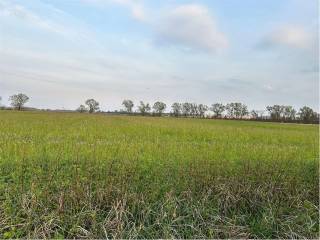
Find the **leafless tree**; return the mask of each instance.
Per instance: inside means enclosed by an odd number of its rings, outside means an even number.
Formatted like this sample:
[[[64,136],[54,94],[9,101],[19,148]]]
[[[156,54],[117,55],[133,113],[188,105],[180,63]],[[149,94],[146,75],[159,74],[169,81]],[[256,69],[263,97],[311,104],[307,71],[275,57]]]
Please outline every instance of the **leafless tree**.
[[[300,109],[300,110],[298,114],[300,118],[303,122],[308,122],[317,121],[318,119],[318,114],[312,109],[309,107],[305,106],[301,108]]]
[[[238,102],[234,103],[230,103],[226,105],[226,108],[228,112],[228,116],[232,118],[241,118],[246,115],[248,114],[248,110],[246,105],[241,103],[237,103]]]
[[[128,113],[132,113],[132,110],[134,106],[134,104],[132,100],[125,100],[122,102],[122,106],[123,104],[126,109],[127,114]]]
[[[166,108],[166,104],[162,102],[156,101],[158,102],[155,102],[153,106],[154,112],[156,114],[160,116],[161,116],[164,111]]]
[[[143,115],[145,115],[150,112],[151,108],[149,103],[145,103],[142,101],[140,101],[140,105],[138,107],[139,112]]]
[[[177,103],[173,103],[172,106],[171,105],[173,115],[177,117],[181,115],[182,111],[182,104],[175,102]]]
[[[208,106],[203,104],[199,104],[198,107],[198,112],[200,117],[203,118],[205,117],[205,112],[208,111]]]
[[[191,104],[187,102],[186,102],[182,104],[182,111],[184,116],[189,116],[191,113]]]
[[[98,110],[99,110],[99,102],[95,101],[97,100],[91,99],[87,99],[89,100],[86,100],[85,104],[87,105],[89,109],[89,113],[93,113]]]
[[[87,111],[87,108],[83,105],[81,104],[77,109],[78,112],[83,113]]]
[[[283,115],[284,110],[284,106],[280,105],[275,105],[271,106],[267,106],[266,109],[269,113],[271,119],[274,120],[281,120],[281,118]]]
[[[222,103],[215,103],[214,105],[213,103],[210,109],[214,114],[215,117],[221,117],[223,112],[224,112],[226,108],[225,107]]]
[[[294,120],[296,117],[296,113],[297,113],[295,109],[291,106],[284,106],[283,113],[284,116],[283,116],[285,120]]]
[[[24,105],[24,104],[28,102],[29,98],[26,94],[20,93],[18,94],[17,94],[10,96],[9,100],[11,101],[11,105],[15,108],[19,110],[23,110],[22,109]]]

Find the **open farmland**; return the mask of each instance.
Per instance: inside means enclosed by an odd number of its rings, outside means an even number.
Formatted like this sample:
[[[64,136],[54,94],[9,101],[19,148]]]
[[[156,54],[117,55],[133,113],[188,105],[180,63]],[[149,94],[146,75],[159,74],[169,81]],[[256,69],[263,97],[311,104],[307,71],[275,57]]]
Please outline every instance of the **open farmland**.
[[[319,126],[308,125],[198,119],[118,116],[91,114],[0,111],[0,238],[43,238],[47,237],[56,238],[190,238],[317,238],[319,229],[318,207],[319,203],[319,161]]]

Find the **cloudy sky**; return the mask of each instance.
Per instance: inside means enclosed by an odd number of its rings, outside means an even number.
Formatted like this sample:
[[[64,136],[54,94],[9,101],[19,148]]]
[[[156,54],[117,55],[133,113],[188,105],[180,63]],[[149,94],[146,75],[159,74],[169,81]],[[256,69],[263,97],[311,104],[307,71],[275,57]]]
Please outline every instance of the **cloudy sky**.
[[[169,105],[175,101],[187,101],[209,104],[219,102],[241,101],[247,104],[250,108],[261,109],[270,104],[287,104],[299,107],[306,104],[318,110],[319,81],[318,10],[317,0],[139,0],[0,0],[0,94],[3,104],[8,104],[8,97],[14,93],[23,92],[32,97],[28,105],[43,108],[61,108],[74,109],[88,98],[94,98],[99,101],[103,110],[120,109],[122,100],[128,98],[137,102],[143,100],[151,102],[162,100]]]

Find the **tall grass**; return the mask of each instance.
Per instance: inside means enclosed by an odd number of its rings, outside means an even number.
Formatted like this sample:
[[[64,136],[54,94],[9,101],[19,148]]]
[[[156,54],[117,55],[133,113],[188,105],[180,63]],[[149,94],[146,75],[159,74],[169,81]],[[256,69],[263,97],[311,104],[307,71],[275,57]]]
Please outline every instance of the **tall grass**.
[[[319,143],[318,126],[305,125],[214,120],[155,118],[93,115],[84,114],[0,111],[0,238],[319,238],[319,184]]]

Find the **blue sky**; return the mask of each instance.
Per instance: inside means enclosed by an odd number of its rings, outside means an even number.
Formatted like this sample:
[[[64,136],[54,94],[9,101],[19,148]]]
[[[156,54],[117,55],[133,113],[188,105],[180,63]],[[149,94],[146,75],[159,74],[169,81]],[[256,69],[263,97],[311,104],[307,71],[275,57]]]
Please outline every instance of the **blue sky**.
[[[88,98],[94,98],[99,101],[103,110],[120,109],[122,100],[129,98],[137,103],[141,100],[152,102],[160,100],[170,105],[176,101],[182,102],[186,101],[210,104],[218,102],[242,101],[251,108],[262,109],[267,105],[276,104],[286,104],[298,107],[305,105],[318,109],[319,91],[318,0],[193,0],[147,0],[0,0],[0,94],[3,104],[8,104],[7,98],[14,93],[23,92],[29,95],[31,99],[28,105],[42,108],[76,108]]]

